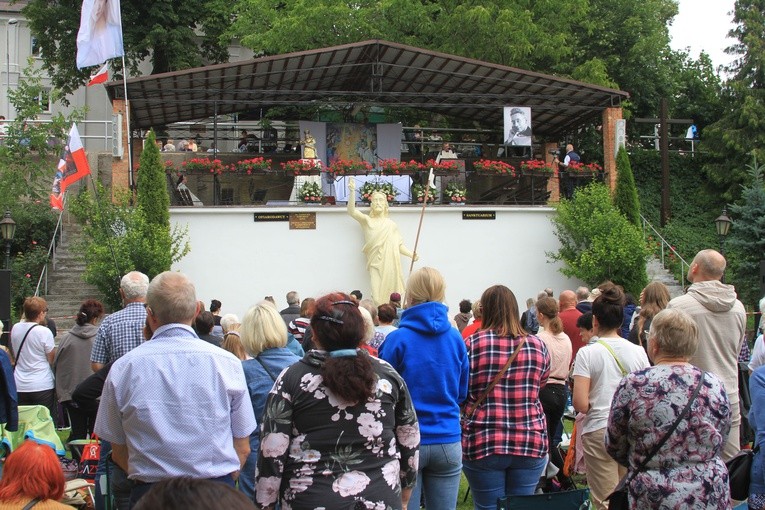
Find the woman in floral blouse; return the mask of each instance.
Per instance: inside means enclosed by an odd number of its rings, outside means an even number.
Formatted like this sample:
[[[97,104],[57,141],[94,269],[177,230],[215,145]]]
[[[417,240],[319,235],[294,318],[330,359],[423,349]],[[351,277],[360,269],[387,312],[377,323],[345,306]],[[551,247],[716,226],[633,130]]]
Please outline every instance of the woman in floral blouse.
[[[622,379],[614,395],[609,418],[606,439],[606,450],[618,463],[633,470],[641,464],[667,432],[687,404],[698,384],[704,384],[689,412],[642,472],[636,474],[628,486],[630,509],[668,509],[721,510],[730,508],[730,499],[727,468],[719,456],[731,428],[731,410],[726,392],[720,379],[710,372],[705,373],[688,362],[698,345],[697,326],[690,316],[678,309],[664,309],[653,318],[648,337],[648,353],[656,366],[630,373]]]
[[[282,509],[398,509],[405,508],[416,480],[419,454],[419,428],[410,396],[404,381],[387,363],[371,357],[358,347],[364,332],[364,324],[358,308],[346,294],[336,293],[318,299],[311,324],[317,350],[309,351],[301,361],[291,366],[278,377],[268,399],[263,420],[256,486],[256,506],[271,509],[280,500]]]

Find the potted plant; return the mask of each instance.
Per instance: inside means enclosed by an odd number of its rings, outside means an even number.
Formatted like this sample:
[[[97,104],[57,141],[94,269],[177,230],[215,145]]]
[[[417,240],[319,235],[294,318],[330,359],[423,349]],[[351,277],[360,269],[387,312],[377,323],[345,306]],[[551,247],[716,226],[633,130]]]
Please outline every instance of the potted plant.
[[[281,163],[281,166],[285,173],[295,175],[319,175],[321,168],[321,160],[308,160],[302,159],[300,160],[294,160]]]
[[[446,187],[444,191],[444,195],[450,203],[464,205],[466,202],[466,197],[467,191],[465,185],[458,182],[450,182]]]
[[[411,189],[413,202],[423,203],[425,196],[425,187],[420,184],[414,184]],[[438,192],[436,188],[432,186],[429,187],[427,202],[432,204],[435,200]]]
[[[482,159],[473,163],[474,170],[481,174],[504,175],[515,177],[517,176],[515,167],[503,161]]]
[[[201,172],[218,174],[222,173],[225,168],[220,159],[200,158],[193,158],[183,162],[181,166],[181,170],[186,173]]]
[[[359,191],[362,201],[366,203],[371,202],[371,197],[374,192],[380,192],[386,195],[388,203],[391,203],[395,198],[398,192],[392,184],[387,182],[382,182],[368,181],[363,184]]]
[[[426,161],[424,170],[428,171],[431,167],[436,175],[446,175],[456,173],[459,171],[459,167],[457,161],[452,159],[443,159],[438,164],[435,160],[431,159]]]
[[[525,160],[521,162],[520,167],[521,171],[526,174],[538,174],[551,175],[555,173],[556,169],[556,165],[540,159],[534,159],[530,160]]]
[[[255,158],[242,160],[232,164],[231,166],[231,170],[237,172],[245,173],[249,175],[253,173],[269,171],[271,169],[272,161],[271,159],[266,159],[262,157],[257,157]]]
[[[406,161],[400,161],[396,159],[382,159],[379,164],[381,171],[383,175],[410,175],[414,173],[425,169],[425,165],[414,160]]]
[[[373,166],[369,163],[365,161],[355,160],[348,160],[336,159],[330,163],[328,171],[336,175],[364,175],[368,174],[373,170]]]
[[[322,191],[321,186],[318,182],[306,182],[299,188],[297,196],[301,202],[311,204],[320,204],[324,196]]]

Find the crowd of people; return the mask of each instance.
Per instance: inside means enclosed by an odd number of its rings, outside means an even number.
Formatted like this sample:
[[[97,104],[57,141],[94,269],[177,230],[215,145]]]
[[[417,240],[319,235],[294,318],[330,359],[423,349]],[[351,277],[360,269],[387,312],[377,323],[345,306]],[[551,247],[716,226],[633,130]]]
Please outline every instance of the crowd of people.
[[[462,475],[467,479],[476,509],[495,509],[498,497],[572,488],[560,450],[563,414],[575,412],[574,444],[596,509],[608,509],[608,497],[626,474],[631,509],[668,508],[722,509],[731,507],[725,462],[741,450],[737,367],[745,337],[746,315],[733,287],[720,282],[726,260],[715,250],[703,250],[690,265],[688,293],[672,299],[663,283],[646,285],[634,308],[621,286],[605,281],[595,289],[543,290],[520,311],[515,293],[504,285],[491,285],[476,301],[463,300],[453,318],[444,302],[447,282],[438,270],[426,267],[411,273],[403,296],[394,292],[379,306],[357,290],[301,299],[296,291],[289,292],[281,312],[270,295],[248,309],[241,320],[213,299],[206,311],[187,275],[168,271],[151,279],[135,270],[121,278],[122,309],[104,318],[104,306],[94,299],[81,304],[74,327],[57,344],[46,324],[46,300],[34,296],[24,301],[24,319],[11,330],[9,352],[0,351],[0,360],[16,363],[11,382],[19,405],[44,405],[54,421],[71,424],[71,440],[97,435],[102,442],[98,476],[109,471],[109,493],[118,508],[199,508],[202,501],[226,500],[231,508],[383,508],[449,510],[456,508]],[[52,448],[27,440],[8,457],[0,487],[2,508],[26,508],[37,500],[54,508],[62,493],[63,475]],[[758,446],[765,434],[765,367],[753,357],[751,424]],[[765,509],[765,474],[759,453],[754,462],[750,508]],[[0,416],[12,428],[13,410],[6,404]],[[765,351],[761,334],[754,346],[755,354]],[[544,475],[554,465],[557,479]]]

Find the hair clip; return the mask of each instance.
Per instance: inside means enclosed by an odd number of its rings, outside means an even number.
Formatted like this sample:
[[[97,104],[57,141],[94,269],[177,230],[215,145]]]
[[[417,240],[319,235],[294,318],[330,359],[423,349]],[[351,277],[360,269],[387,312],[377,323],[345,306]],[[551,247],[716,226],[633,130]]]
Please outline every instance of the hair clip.
[[[342,304],[358,306],[353,302],[349,300],[341,300],[339,301],[332,302],[332,304],[333,306]]]
[[[342,325],[343,323],[344,325],[344,321],[341,320],[334,317],[324,315],[322,316],[317,317],[318,319]]]
[[[356,349],[342,349],[329,352],[329,356],[333,358],[346,357],[356,357],[358,354]]]
[[[238,331],[229,331],[224,335],[226,336],[230,335],[234,335],[238,337],[240,337],[240,335]]]

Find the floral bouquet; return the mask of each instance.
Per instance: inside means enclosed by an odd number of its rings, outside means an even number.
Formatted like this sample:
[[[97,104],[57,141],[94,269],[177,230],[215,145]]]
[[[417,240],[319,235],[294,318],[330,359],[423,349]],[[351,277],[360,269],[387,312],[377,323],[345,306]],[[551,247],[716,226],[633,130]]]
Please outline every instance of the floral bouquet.
[[[450,182],[446,187],[444,192],[449,201],[453,203],[465,203],[467,191],[465,186],[457,182]]]
[[[369,163],[365,161],[336,159],[330,163],[328,171],[336,175],[344,175],[367,174],[373,170],[373,166]]]
[[[389,203],[393,201],[398,193],[398,192],[392,184],[387,182],[377,182],[369,181],[364,183],[359,190],[363,202],[371,202],[372,194],[375,192],[380,192],[385,194]]]
[[[503,161],[482,159],[473,163],[474,169],[481,172],[502,175],[508,175],[514,177],[516,176],[516,169],[511,165]]]
[[[459,168],[456,160],[450,159],[444,159],[439,163],[432,159],[430,159],[424,165],[426,170],[432,168],[436,172],[444,173],[453,172],[457,172]]]
[[[286,173],[296,175],[302,175],[315,174],[315,172],[321,168],[321,164],[320,160],[304,160],[294,160],[281,163],[281,167]]]
[[[380,161],[380,167],[383,175],[405,175],[420,171],[425,170],[425,165],[414,160],[407,161],[399,161],[395,159],[384,159]]]
[[[219,159],[199,158],[193,158],[182,163],[181,171],[186,172],[192,172],[196,171],[207,172],[216,174],[220,174],[224,171],[225,167]]]
[[[546,161],[538,159],[534,159],[532,160],[526,160],[521,162],[520,167],[523,172],[533,173],[552,174],[556,171],[556,165],[552,163],[547,163]]]
[[[411,190],[413,199],[417,202],[422,203],[425,197],[425,186],[418,184],[414,184]],[[435,187],[430,186],[428,193],[428,198],[427,202],[432,204],[435,200],[438,192]]]
[[[318,182],[305,182],[298,191],[297,197],[301,202],[316,204],[321,203],[323,196],[324,196],[322,191],[321,186]]]
[[[231,169],[232,171],[245,173],[249,175],[254,171],[266,171],[270,170],[272,164],[272,160],[261,157],[256,157],[256,158],[241,160],[231,165]]]

